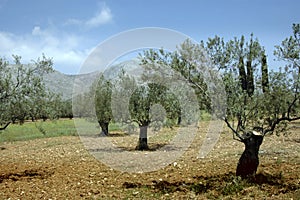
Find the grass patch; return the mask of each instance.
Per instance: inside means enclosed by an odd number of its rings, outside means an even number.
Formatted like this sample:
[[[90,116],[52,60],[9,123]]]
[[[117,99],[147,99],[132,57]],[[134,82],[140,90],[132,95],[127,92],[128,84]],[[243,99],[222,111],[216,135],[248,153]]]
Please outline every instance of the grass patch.
[[[22,125],[17,124],[13,124],[9,126],[4,130],[0,132],[0,143],[7,142],[19,141],[23,141],[35,139],[40,138],[53,137],[65,135],[73,135],[71,136],[77,135],[77,132],[73,122],[73,120],[65,119],[60,119],[62,120],[47,121],[43,122],[39,121],[35,122],[27,122]]]
[[[154,132],[153,134],[149,134],[150,138],[149,136],[149,142],[154,143],[169,143],[174,137],[175,136],[176,136],[178,129],[177,127],[173,128],[164,128],[158,132]]]
[[[200,120],[205,121],[210,121],[211,119],[211,114],[206,111],[202,110],[200,112]]]
[[[101,130],[100,126],[99,126],[98,122],[94,121],[92,121],[84,119],[74,119],[74,122],[76,125],[77,130],[79,135],[82,136],[95,136],[100,134]],[[122,130],[122,126],[120,124],[116,123],[110,123],[108,128],[109,132],[121,131]]]
[[[243,189],[251,186],[247,180],[243,179],[240,177],[233,177],[233,180],[229,182],[227,182],[225,186],[222,190],[222,194],[227,196],[230,195],[235,194],[243,190]]]
[[[62,136],[74,136],[78,135],[78,130],[81,135],[96,135],[100,133],[100,128],[98,124],[90,122],[84,119],[76,119],[72,120],[68,119],[60,119],[58,120],[49,121],[26,122],[21,125],[17,124],[13,124],[9,125],[6,129],[0,132],[0,143],[6,142],[23,141],[36,139],[41,138],[55,137]],[[120,130],[120,125],[113,123],[109,125],[109,131],[116,131]]]

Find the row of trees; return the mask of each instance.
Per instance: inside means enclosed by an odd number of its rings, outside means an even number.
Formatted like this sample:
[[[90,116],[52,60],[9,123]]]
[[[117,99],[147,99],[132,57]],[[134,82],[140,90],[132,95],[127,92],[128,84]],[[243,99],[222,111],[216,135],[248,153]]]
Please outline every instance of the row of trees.
[[[39,58],[31,64],[27,65],[21,63],[21,57],[14,55],[14,63],[10,64],[6,59],[0,57],[0,130],[4,130],[12,123],[24,123],[25,120],[30,120],[34,121],[38,119],[52,119],[62,117],[72,117],[71,100],[66,101],[61,99],[61,95],[53,93],[46,88],[43,81],[43,75],[53,71],[52,67],[53,63],[51,59],[47,58],[43,55],[42,58]]]
[[[160,84],[151,82],[140,84],[135,77],[131,76],[121,69],[119,73],[115,79],[106,79],[104,74],[100,75],[99,79],[92,85],[89,92],[78,96],[73,99],[75,103],[74,112],[76,116],[80,115],[86,118],[95,117],[101,128],[101,135],[109,135],[108,127],[111,122],[118,122],[130,126],[137,126],[140,131],[140,135],[138,144],[136,148],[138,150],[145,150],[149,149],[147,139],[147,131],[149,126],[157,130],[167,123],[170,125],[172,124],[181,123],[181,114],[178,100],[174,94],[165,86]],[[94,111],[97,115],[92,115]]]
[[[209,38],[207,42],[202,41],[197,45],[188,40],[181,44],[176,52],[168,52],[164,50],[148,50],[140,55],[141,66],[145,69],[141,80],[146,80],[143,85],[139,83],[123,71],[115,83],[107,80],[103,74],[95,86],[95,107],[98,121],[104,134],[108,135],[108,125],[112,119],[128,123],[135,122],[140,126],[140,136],[137,149],[142,150],[148,149],[147,142],[147,130],[154,115],[160,116],[162,125],[168,120],[181,122],[182,112],[182,97],[171,90],[156,77],[161,77],[165,80],[171,80],[177,77],[184,80],[197,96],[198,108],[216,115],[225,122],[233,134],[233,138],[245,144],[245,149],[239,161],[236,174],[243,177],[255,174],[259,163],[258,152],[265,135],[286,133],[288,122],[300,119],[299,107],[300,43],[300,24],[293,24],[293,35],[287,38],[279,45],[275,47],[274,54],[280,60],[286,61],[286,65],[278,70],[269,68],[267,61],[267,56],[263,47],[252,33],[248,42],[244,36],[226,42],[220,37]],[[209,85],[205,80],[204,68],[208,66],[212,61],[214,68],[209,70],[211,74],[220,74],[224,87],[225,91],[217,91],[224,97],[225,102],[221,101],[217,103],[226,105],[225,113],[221,110],[217,111],[210,94]],[[164,109],[160,108],[156,110],[164,110],[164,114],[159,115],[151,113],[152,107],[157,104],[161,105]],[[119,111],[125,110],[117,106],[128,105],[128,113]],[[119,93],[122,89],[125,93]],[[216,79],[220,77],[211,76]],[[123,94],[118,96],[113,94]],[[126,103],[117,103],[121,101]]]

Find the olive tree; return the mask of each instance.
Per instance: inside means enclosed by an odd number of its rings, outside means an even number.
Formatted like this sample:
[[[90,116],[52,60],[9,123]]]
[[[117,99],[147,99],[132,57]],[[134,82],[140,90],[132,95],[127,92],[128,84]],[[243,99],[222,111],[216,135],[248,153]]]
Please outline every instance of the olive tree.
[[[159,109],[154,108],[154,112],[150,112],[153,111],[153,106],[158,105],[163,105],[169,103],[166,97],[167,88],[161,85],[154,83],[148,83],[140,86],[135,90],[131,96],[129,104],[129,109],[131,116],[131,120],[137,123],[139,127],[140,131],[138,144],[136,148],[138,150],[145,150],[149,149],[147,139],[148,139],[147,135],[147,131],[150,124],[154,122],[161,121],[164,119],[164,113],[158,113]]]
[[[287,122],[298,120],[299,116],[298,108],[299,104],[299,25],[293,25],[294,35],[286,39],[278,46],[276,46],[275,55],[280,59],[287,60],[287,65],[284,69],[269,72],[267,62],[267,58],[263,47],[259,44],[257,39],[253,40],[253,35],[251,35],[250,41],[245,44],[243,35],[240,40],[234,39],[226,43],[218,37],[209,40],[204,46],[210,55],[213,61],[222,69],[224,83],[226,87],[227,97],[227,114],[224,120],[232,132],[235,139],[245,144],[245,149],[239,160],[236,172],[237,176],[247,177],[255,174],[259,163],[258,152],[263,140],[266,135],[285,133],[288,127]]]
[[[27,65],[21,63],[21,57],[14,55],[14,63],[10,64],[6,59],[0,57],[0,126],[1,124],[0,130],[4,130],[10,123],[15,122],[23,123],[27,119],[47,118],[52,116],[56,116],[59,109],[53,109],[54,107],[48,105],[49,102],[54,102],[54,94],[47,90],[43,82],[43,74],[51,72],[53,63],[51,59],[47,58],[43,55],[43,57],[38,59],[32,63]]]
[[[134,124],[138,126],[139,130],[139,138],[136,150],[149,150],[148,141],[148,129],[153,128],[155,132],[167,124],[171,125],[173,120],[178,118],[178,101],[174,95],[163,83],[146,80],[135,74],[135,76],[126,73],[125,70],[121,70],[117,79],[113,83],[112,104],[112,111],[114,119],[117,122],[133,125]]]
[[[226,120],[227,124],[237,137],[241,141],[245,144],[245,150],[239,161],[236,173],[238,175],[244,177],[255,174],[259,163],[258,154],[259,148],[265,136],[275,133],[277,134],[286,133],[288,126],[288,122],[300,119],[298,110],[299,104],[299,65],[297,67],[297,62],[299,63],[299,40],[297,45],[295,45],[298,32],[292,37],[290,37],[290,41],[294,41],[290,44],[286,44],[287,39],[283,41],[281,45],[276,47],[275,54],[280,59],[293,59],[292,64],[289,61],[286,66],[278,71],[271,71],[268,75],[268,79],[265,79],[266,75],[263,70],[261,71],[260,82],[257,83],[256,90],[254,96],[250,97],[241,93],[235,98],[241,100],[238,104],[240,109],[236,109],[236,103],[231,100],[231,112]],[[262,66],[266,65],[264,53],[262,54]],[[229,118],[233,121],[237,121],[237,124],[229,123]],[[288,51],[292,51],[293,55],[285,53]],[[298,53],[295,56],[294,51]]]
[[[112,89],[112,84],[110,80],[106,80],[103,74],[101,74],[94,87],[95,87],[95,108],[97,119],[98,122],[102,130],[101,134],[108,135],[109,133],[108,128],[109,124],[112,119],[111,101]]]

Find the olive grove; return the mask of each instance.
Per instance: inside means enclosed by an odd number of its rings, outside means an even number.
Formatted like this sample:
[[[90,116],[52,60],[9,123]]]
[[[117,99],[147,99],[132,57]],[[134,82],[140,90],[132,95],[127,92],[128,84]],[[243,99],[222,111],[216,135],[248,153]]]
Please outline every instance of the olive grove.
[[[32,63],[26,65],[21,63],[21,57],[14,55],[13,58],[15,63],[11,64],[5,59],[0,57],[0,126],[1,124],[0,130],[4,130],[12,123],[22,123],[26,120],[33,120],[41,119],[45,120],[49,118],[56,118],[60,116],[61,102],[60,96],[47,90],[43,82],[43,75],[52,71],[52,67],[53,63],[51,59],[47,58],[43,55],[43,57],[38,59]]]

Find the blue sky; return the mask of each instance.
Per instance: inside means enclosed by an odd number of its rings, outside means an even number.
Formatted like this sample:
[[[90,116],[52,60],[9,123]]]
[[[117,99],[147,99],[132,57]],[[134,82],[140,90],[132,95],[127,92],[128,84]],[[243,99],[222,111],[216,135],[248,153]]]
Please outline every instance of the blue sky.
[[[94,47],[111,36],[130,29],[146,27],[159,27],[172,29],[188,35],[197,41],[204,40],[215,35],[219,35],[227,40],[235,36],[239,37],[243,34],[248,37],[252,31],[266,49],[269,57],[269,63],[274,65],[272,54],[275,46],[292,33],[291,27],[293,23],[300,23],[300,1],[296,0],[193,0],[178,1],[174,0],[126,0],[87,1],[81,0],[28,0],[24,1],[14,0],[0,0],[0,56],[10,60],[12,54],[21,55],[25,63],[44,54],[53,58],[54,68],[64,73],[73,74],[78,72],[82,64]]]

